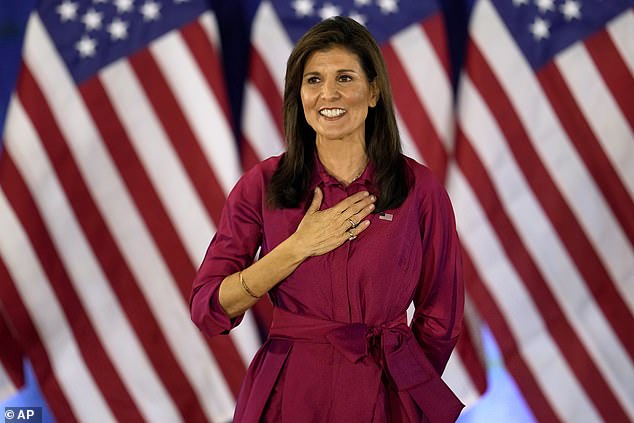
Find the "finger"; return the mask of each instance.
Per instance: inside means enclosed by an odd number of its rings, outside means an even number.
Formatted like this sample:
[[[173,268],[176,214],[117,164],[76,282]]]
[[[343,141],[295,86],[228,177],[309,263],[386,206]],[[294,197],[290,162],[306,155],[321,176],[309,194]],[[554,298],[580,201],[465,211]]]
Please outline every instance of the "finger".
[[[370,223],[371,222],[367,220],[362,222],[357,226],[348,230],[343,233],[343,237],[347,240],[351,240],[356,239],[359,235],[360,234],[369,227]]]
[[[368,199],[370,196],[369,192],[363,191],[352,195],[346,198],[335,205],[331,208],[338,213],[340,213],[346,210],[354,204],[365,199]]]
[[[319,187],[315,188],[314,195],[311,203],[307,211],[307,213],[313,213],[319,210],[323,199],[323,194],[319,188],[317,188]]]
[[[358,223],[362,219],[365,217],[375,209],[375,205],[373,199],[369,198],[356,203],[342,213],[345,218],[351,218]]]

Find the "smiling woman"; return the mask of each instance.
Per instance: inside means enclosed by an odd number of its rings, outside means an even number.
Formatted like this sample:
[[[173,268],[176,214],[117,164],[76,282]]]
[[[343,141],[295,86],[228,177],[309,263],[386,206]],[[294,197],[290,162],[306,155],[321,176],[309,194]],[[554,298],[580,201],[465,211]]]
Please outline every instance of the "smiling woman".
[[[275,308],[268,338],[252,362],[239,395],[234,421],[239,422],[447,422],[455,421],[463,406],[440,378],[461,329],[464,297],[460,251],[451,204],[442,186],[427,168],[403,156],[384,62],[375,40],[363,26],[348,18],[336,17],[317,24],[300,39],[288,60],[284,96],[284,127],[288,149],[283,155],[267,159],[245,174],[228,197],[220,224],[194,281],[190,305],[193,321],[209,336],[225,334],[239,324],[245,311],[267,292]],[[411,327],[407,325],[406,311],[412,301],[416,307]],[[259,248],[261,258],[253,263]]]

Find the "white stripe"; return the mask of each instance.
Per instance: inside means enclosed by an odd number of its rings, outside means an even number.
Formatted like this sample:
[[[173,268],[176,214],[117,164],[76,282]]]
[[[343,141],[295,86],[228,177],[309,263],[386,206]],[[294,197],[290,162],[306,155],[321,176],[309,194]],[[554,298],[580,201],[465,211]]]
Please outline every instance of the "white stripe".
[[[194,191],[183,168],[165,134],[160,123],[152,111],[139,83],[127,62],[120,62],[112,65],[102,73],[102,80],[120,120],[130,136],[132,144],[147,170],[160,197],[189,254],[193,266],[198,266],[215,229],[199,198]],[[244,362],[248,364],[257,350],[259,337],[252,318],[245,316],[237,332],[231,334],[243,358]]]
[[[0,402],[4,402],[17,393],[17,389],[9,375],[4,366],[0,362]]]
[[[403,154],[414,159],[415,160],[420,163],[425,164],[425,162],[418,148],[414,142],[406,124],[404,122],[397,108],[395,108],[395,113],[400,136]]]
[[[451,86],[443,66],[436,54],[435,50],[427,36],[419,25],[412,25],[393,37],[391,43],[405,71],[415,90],[416,95],[423,106],[447,151],[453,151],[453,102]]]
[[[286,64],[293,47],[293,43],[288,36],[283,25],[278,18],[270,1],[266,0],[261,3],[258,9],[254,20],[251,39],[254,47],[260,55],[266,66],[277,88],[278,92],[283,93]]]
[[[631,74],[634,74],[634,11],[631,8],[609,23],[607,29],[620,55],[628,67]]]
[[[459,231],[463,246],[473,259],[475,266],[513,333],[519,352],[553,409],[563,421],[601,422],[600,417],[589,399],[579,386],[567,362],[556,346],[548,331],[540,313],[531,299],[522,281],[511,266],[509,261],[467,181],[459,170],[450,165],[448,176],[448,188],[451,193]]]
[[[173,224],[184,243],[193,266],[197,266],[200,262],[205,249],[215,230],[213,223],[200,199],[195,191],[181,162],[161,124],[144,94],[139,82],[127,61],[118,61],[102,71],[100,78],[120,121],[128,134],[132,145],[149,176]]]
[[[104,274],[80,228],[43,148],[42,143],[19,102],[16,98],[12,103],[11,119],[6,132],[8,141],[6,146],[22,175],[35,201],[76,292],[91,323],[124,384],[144,417],[151,421],[155,421],[164,415],[175,415],[176,411],[170,408],[169,396],[154,371],[143,349],[128,322]],[[19,280],[23,284],[29,284],[30,280]]]
[[[476,41],[509,97],[533,144],[535,150],[564,198],[593,244],[594,250],[600,253],[616,287],[630,308],[634,311],[634,252],[629,244],[623,241],[623,234],[610,209],[606,203],[594,181],[587,172],[577,153],[563,130],[534,75],[489,1],[483,0],[478,3],[473,20],[472,36]],[[624,249],[617,251],[615,256],[606,256],[600,252],[607,245],[625,245]],[[623,272],[624,264],[629,270]],[[481,25],[487,28],[480,31]]]
[[[613,167],[620,175],[630,196],[634,196],[634,142],[634,134],[621,110],[615,101],[583,44],[577,43],[557,56],[555,61],[562,76],[568,85],[571,93],[582,111],[585,118],[600,142]],[[614,249],[619,249],[621,245],[614,245]]]
[[[282,136],[279,132],[270,111],[262,99],[261,94],[251,82],[247,81],[245,85],[245,98],[243,114],[243,130],[247,138],[255,153],[260,160],[276,155],[281,154],[285,149]]]
[[[548,283],[562,311],[608,382],[614,387],[615,394],[623,400],[634,397],[634,385],[628,382],[634,379],[634,369],[623,347],[599,308],[557,235],[548,218],[544,213],[529,187],[493,117],[467,76],[463,76],[461,88],[460,121],[465,132],[490,175],[503,204],[523,242]]]
[[[240,165],[233,133],[225,117],[223,110],[214,94],[210,91],[207,83],[198,65],[192,57],[179,33],[169,33],[152,44],[150,48],[168,84],[206,156],[226,196],[237,180],[241,172]]]
[[[208,11],[199,16],[199,23],[207,35],[208,38],[213,45],[216,52],[220,54],[221,51],[220,34],[217,23],[217,20],[213,12]]]
[[[3,191],[0,189],[0,225],[2,232],[0,239],[0,252],[22,301],[26,307],[50,360],[53,371],[65,396],[70,399],[69,404],[77,418],[81,421],[116,422],[115,418],[86,366],[62,309],[48,281],[29,240],[22,230],[20,223],[10,207]]]
[[[98,134],[82,101],[74,90],[73,84],[51,46],[40,21],[36,19],[37,25],[31,25],[33,34],[37,35],[33,42],[25,44],[25,58],[31,69],[46,69],[47,72],[34,75],[41,86],[74,157],[107,225],[151,308],[174,354],[203,404],[213,411],[213,420],[222,420],[233,414],[233,398],[215,362],[203,342],[200,334],[191,323],[187,307],[167,268],[134,206]],[[171,420],[169,416],[164,416],[165,421],[177,421],[179,416]],[[216,395],[208,396],[213,391]]]

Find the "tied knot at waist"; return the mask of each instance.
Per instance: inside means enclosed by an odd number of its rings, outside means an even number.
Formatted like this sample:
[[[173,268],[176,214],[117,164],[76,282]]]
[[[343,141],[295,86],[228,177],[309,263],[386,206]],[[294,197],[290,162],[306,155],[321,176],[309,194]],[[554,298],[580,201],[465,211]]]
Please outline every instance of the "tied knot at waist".
[[[327,320],[298,314],[286,311],[276,307],[273,314],[273,318],[268,338],[290,340],[294,342],[301,342],[323,344],[330,344],[352,363],[357,363],[369,356],[373,358],[380,368],[384,369],[399,389],[405,389],[423,382],[433,376],[427,372],[422,372],[408,345],[409,342],[416,342],[411,331],[406,322],[406,314],[401,315],[395,319],[375,326],[369,326],[363,323],[349,323]]]

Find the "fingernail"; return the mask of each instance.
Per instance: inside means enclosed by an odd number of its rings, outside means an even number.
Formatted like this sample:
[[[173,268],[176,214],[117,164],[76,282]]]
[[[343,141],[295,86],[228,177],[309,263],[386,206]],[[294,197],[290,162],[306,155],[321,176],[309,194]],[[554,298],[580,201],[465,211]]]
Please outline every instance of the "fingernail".
[[[373,194],[371,197],[372,202],[373,201],[377,200],[376,199],[376,198]]]
[[[366,191],[363,193],[366,198],[369,194],[370,193]]]
[[[369,207],[370,210],[372,210],[376,207],[375,206],[374,204],[370,204]]]

